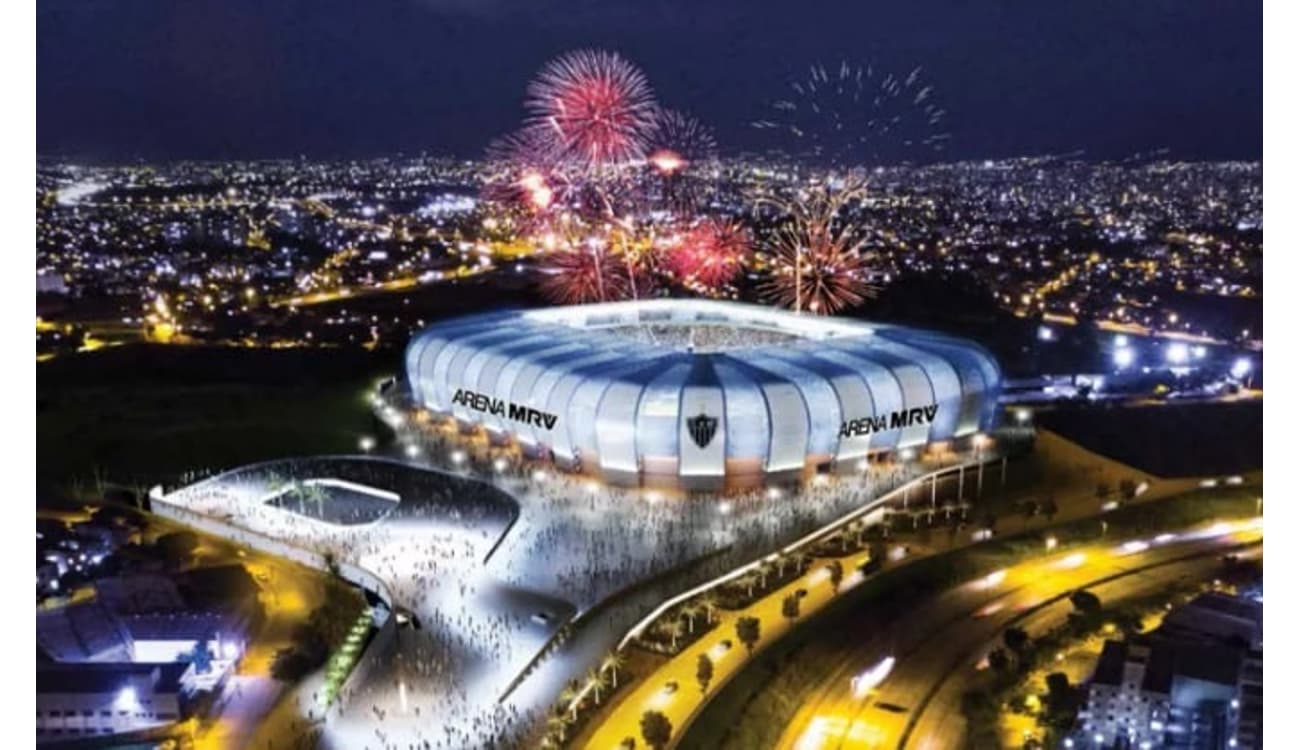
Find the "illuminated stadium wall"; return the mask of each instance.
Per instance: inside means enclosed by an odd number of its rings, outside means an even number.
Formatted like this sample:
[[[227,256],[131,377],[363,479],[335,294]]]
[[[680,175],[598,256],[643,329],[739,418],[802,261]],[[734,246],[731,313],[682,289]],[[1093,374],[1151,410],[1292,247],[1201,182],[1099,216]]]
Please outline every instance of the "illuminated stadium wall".
[[[748,486],[800,477],[810,470],[852,467],[866,456],[974,434],[991,426],[1001,374],[994,359],[977,344],[931,331],[801,315],[745,304],[692,300],[651,300],[485,314],[450,320],[415,335],[405,354],[407,381],[414,401],[435,413],[454,416],[464,425],[481,425],[495,441],[515,440],[530,455],[550,453],[558,465],[598,475],[614,483],[710,488]]]

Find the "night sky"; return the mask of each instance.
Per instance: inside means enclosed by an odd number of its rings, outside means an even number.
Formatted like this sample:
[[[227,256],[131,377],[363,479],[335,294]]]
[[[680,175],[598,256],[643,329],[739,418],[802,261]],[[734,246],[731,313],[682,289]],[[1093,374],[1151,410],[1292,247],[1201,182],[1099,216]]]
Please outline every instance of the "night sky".
[[[308,0],[42,0],[38,6],[37,81],[38,154],[98,160],[358,156],[419,152],[478,155],[491,137],[513,129],[521,119],[523,87],[547,58],[576,47],[616,49],[643,68],[663,103],[692,112],[713,127],[724,154],[762,147],[761,133],[750,127],[812,62],[855,61],[905,73],[920,64],[948,112],[949,158],[977,158],[1082,151],[1087,158],[1110,159],[1167,148],[1170,156],[1193,159],[1260,158],[1262,150],[1262,5],[1257,2],[1190,0],[931,0],[831,2],[812,0]]]

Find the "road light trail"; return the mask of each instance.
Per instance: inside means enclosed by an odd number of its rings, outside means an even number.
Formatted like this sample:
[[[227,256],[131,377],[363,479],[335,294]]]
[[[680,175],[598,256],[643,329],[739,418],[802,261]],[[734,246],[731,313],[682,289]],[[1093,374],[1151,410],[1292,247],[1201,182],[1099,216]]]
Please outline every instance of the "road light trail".
[[[1028,617],[1068,592],[1106,580],[1139,574],[1144,570],[1192,558],[1221,553],[1223,548],[1262,537],[1262,529],[1250,523],[1201,529],[1137,553],[1123,554],[1114,544],[1035,560],[1009,569],[1005,575],[987,576],[945,591],[892,626],[900,632],[918,633],[919,637],[901,649],[889,649],[898,655],[899,665],[881,687],[876,699],[861,707],[852,700],[848,675],[883,656],[878,637],[835,653],[842,665],[823,682],[817,698],[806,703],[787,728],[777,747],[904,747],[893,738],[902,739],[933,693],[926,688],[955,669],[951,659],[938,661],[926,655],[926,644],[935,643],[955,625],[962,628],[951,641],[970,641],[959,637],[966,627],[960,624],[989,609],[970,633],[998,633],[1009,624]],[[865,732],[863,717],[883,704],[889,706],[871,721],[871,732]],[[932,667],[937,677],[928,680],[909,679],[909,674]],[[820,735],[819,741],[810,744],[804,741],[806,734]],[[955,663],[958,667],[971,649],[965,649]],[[956,613],[935,617],[940,612]]]

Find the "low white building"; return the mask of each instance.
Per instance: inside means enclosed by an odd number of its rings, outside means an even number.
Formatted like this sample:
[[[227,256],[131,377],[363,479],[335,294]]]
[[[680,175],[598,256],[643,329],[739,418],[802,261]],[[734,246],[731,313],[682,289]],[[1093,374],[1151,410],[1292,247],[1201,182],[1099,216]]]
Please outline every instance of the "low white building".
[[[183,663],[155,664],[124,663],[102,664],[42,664],[37,671],[36,729],[37,743],[80,738],[99,737],[151,729],[182,720],[182,678],[190,665]]]

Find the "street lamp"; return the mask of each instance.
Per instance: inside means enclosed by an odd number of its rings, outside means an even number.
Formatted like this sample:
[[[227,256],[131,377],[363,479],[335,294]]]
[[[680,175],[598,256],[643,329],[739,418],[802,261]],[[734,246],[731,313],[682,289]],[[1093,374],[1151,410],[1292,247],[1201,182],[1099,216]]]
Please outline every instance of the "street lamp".
[[[973,441],[976,450],[977,470],[977,498],[982,496],[982,490],[984,463],[982,459],[983,448],[989,439],[984,434],[976,434]]]

